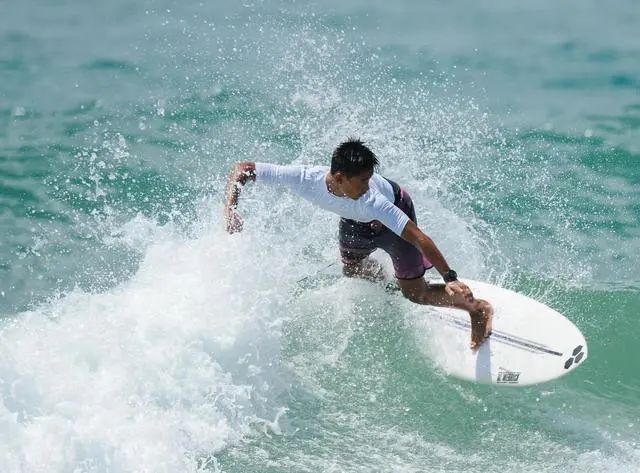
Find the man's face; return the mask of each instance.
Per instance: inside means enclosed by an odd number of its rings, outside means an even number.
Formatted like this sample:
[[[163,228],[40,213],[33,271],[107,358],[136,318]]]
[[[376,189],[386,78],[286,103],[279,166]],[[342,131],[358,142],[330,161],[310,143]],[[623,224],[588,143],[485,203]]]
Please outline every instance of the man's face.
[[[366,193],[369,189],[369,181],[373,174],[373,170],[369,170],[352,177],[343,177],[342,182],[342,190],[345,195],[350,198],[356,200]]]

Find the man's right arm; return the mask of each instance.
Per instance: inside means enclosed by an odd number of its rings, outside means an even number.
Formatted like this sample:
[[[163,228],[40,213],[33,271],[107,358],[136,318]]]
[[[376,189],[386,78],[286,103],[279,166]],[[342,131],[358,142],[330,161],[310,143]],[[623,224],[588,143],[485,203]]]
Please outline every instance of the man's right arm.
[[[234,165],[227,181],[225,196],[224,214],[226,222],[226,228],[229,233],[241,232],[243,223],[241,218],[236,210],[241,189],[244,184],[250,180],[255,182],[256,176],[255,162],[239,162]]]

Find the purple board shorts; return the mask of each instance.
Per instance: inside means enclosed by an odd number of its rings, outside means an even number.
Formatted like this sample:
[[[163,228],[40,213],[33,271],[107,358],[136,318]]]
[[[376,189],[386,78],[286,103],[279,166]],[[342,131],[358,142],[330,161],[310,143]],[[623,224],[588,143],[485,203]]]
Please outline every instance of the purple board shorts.
[[[359,262],[366,258],[376,249],[380,248],[390,255],[393,263],[396,279],[415,279],[423,276],[426,270],[433,266],[415,246],[398,236],[378,221],[362,222],[341,218],[339,225],[339,239],[341,256],[344,264],[351,264]],[[394,190],[395,198],[394,204],[404,212],[413,222],[417,224],[414,206],[410,196],[394,182],[387,179],[391,184]]]

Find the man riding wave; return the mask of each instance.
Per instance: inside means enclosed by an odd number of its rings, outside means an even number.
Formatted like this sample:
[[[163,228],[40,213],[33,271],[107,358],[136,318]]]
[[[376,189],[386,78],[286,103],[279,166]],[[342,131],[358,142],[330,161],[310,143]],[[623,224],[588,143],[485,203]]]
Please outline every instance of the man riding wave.
[[[461,309],[467,311],[471,319],[471,349],[475,351],[491,333],[493,309],[489,302],[475,298],[468,286],[459,280],[456,272],[452,270],[432,239],[419,229],[411,196],[396,183],[375,172],[379,164],[377,157],[361,140],[349,139],[338,146],[333,153],[330,167],[322,166],[282,165],[248,162],[236,163],[228,179],[224,212],[228,233],[241,232],[243,223],[237,209],[241,187],[249,181],[254,181],[283,186],[314,204],[339,215],[339,243],[344,276],[378,280],[381,272],[378,264],[368,256],[379,247],[391,257],[398,286],[405,297],[415,303]],[[424,278],[425,271],[433,267],[441,274],[445,284],[429,284]]]

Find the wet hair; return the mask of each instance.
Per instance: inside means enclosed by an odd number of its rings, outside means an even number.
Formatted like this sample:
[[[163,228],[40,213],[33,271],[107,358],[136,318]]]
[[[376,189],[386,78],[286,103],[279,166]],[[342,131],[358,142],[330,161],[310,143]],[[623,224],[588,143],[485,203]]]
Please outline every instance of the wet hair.
[[[379,161],[375,155],[361,140],[354,138],[349,138],[335,149],[332,156],[330,173],[333,174],[340,172],[349,178],[353,177],[367,171],[372,171],[378,167]]]

